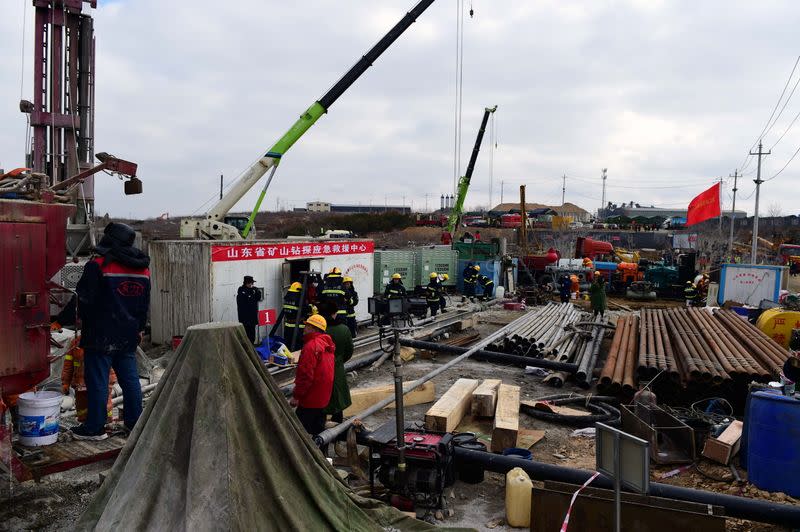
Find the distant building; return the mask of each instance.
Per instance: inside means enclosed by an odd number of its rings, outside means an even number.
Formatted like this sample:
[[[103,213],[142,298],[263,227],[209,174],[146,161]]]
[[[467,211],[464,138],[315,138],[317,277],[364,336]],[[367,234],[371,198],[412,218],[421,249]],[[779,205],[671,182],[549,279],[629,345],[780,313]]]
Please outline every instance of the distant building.
[[[587,211],[574,204],[568,202],[558,206],[549,206],[537,203],[526,203],[525,206],[529,215],[533,216],[554,214],[564,217],[571,217],[573,221],[587,222],[592,219],[592,215]],[[493,216],[499,216],[503,214],[516,213],[520,213],[520,202],[514,203],[505,203],[499,204],[492,209],[489,214]]]
[[[672,218],[674,217],[687,218],[687,208],[663,208],[652,206],[644,206],[631,202],[617,206],[616,204],[609,203],[606,209],[601,209],[601,217],[606,218],[617,216],[625,216],[629,218],[643,217],[648,218]],[[737,210],[735,213],[735,218],[747,218],[747,212]],[[732,215],[730,210],[723,210],[721,214],[722,218],[728,218]]]
[[[411,214],[410,206],[383,205],[336,205],[326,202],[316,201],[306,203],[306,210],[309,212],[327,212],[344,214],[367,213],[397,212],[405,214]]]

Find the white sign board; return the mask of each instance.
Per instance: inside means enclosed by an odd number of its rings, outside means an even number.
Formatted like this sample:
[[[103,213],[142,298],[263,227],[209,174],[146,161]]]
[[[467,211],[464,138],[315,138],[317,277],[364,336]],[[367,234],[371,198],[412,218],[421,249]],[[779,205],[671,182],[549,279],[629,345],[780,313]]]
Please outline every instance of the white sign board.
[[[779,297],[782,279],[786,268],[782,266],[738,264],[722,264],[719,292],[717,302],[721,305],[727,301],[734,301],[748,306],[758,307],[762,300],[767,300],[777,302]]]

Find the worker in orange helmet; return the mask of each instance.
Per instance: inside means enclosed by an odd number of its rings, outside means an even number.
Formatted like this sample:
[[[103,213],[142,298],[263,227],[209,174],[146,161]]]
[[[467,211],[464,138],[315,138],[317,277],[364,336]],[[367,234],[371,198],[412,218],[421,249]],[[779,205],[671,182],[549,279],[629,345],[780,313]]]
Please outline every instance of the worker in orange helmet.
[[[72,341],[64,359],[61,377],[61,390],[64,395],[69,395],[69,389],[73,388],[75,395],[75,404],[77,420],[82,423],[87,420],[88,406],[88,394],[84,378],[84,349],[79,346],[80,335],[78,333]],[[112,392],[113,386],[117,381],[115,372],[111,368],[109,382],[109,392],[107,402],[107,422],[111,423],[113,415]]]

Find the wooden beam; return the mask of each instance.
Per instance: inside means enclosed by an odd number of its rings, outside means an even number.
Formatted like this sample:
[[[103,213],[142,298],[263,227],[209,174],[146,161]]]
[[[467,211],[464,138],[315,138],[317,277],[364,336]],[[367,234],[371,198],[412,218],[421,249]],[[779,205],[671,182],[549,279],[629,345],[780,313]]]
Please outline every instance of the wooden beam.
[[[379,401],[394,394],[394,384],[387,384],[373,387],[351,390],[350,394],[352,402],[351,406],[344,410],[344,416],[347,417],[360,413]],[[410,406],[433,402],[435,399],[435,387],[434,382],[430,381],[420,385],[415,389],[405,394],[403,402],[404,406]],[[393,402],[385,408],[394,408],[394,402]]]
[[[515,447],[516,445],[519,428],[520,387],[511,385],[501,384],[498,389],[498,393],[497,404],[493,428],[491,450],[493,452],[500,452],[508,448]]]
[[[479,381],[471,379],[462,379],[457,380],[451,387],[427,412],[425,418],[425,429],[440,432],[449,432],[455,429],[470,408],[471,398],[471,394],[479,386]]]
[[[488,417],[494,417],[497,399],[497,390],[502,382],[500,379],[486,379],[473,391],[472,396],[471,411],[473,416]]]

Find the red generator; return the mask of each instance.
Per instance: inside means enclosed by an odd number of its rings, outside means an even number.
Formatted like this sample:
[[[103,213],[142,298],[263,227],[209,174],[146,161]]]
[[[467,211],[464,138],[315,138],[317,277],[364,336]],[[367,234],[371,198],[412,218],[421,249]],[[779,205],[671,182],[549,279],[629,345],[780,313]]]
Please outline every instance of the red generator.
[[[453,435],[449,433],[428,432],[414,429],[407,429],[405,433],[405,450],[406,472],[401,472],[398,467],[398,450],[395,443],[395,426],[393,421],[381,427],[370,435],[370,481],[374,496],[374,482],[376,477],[390,493],[389,502],[394,506],[405,511],[413,511],[415,507],[434,509],[445,509],[444,489],[453,484],[455,479],[454,464],[454,448]],[[390,436],[389,440],[381,435]]]
[[[50,291],[52,287],[49,281],[65,264],[65,244],[67,219],[75,212],[75,205],[1,199],[0,204],[0,273],[0,298],[3,314],[0,320],[0,397],[6,397],[27,391],[49,376],[50,370]]]

